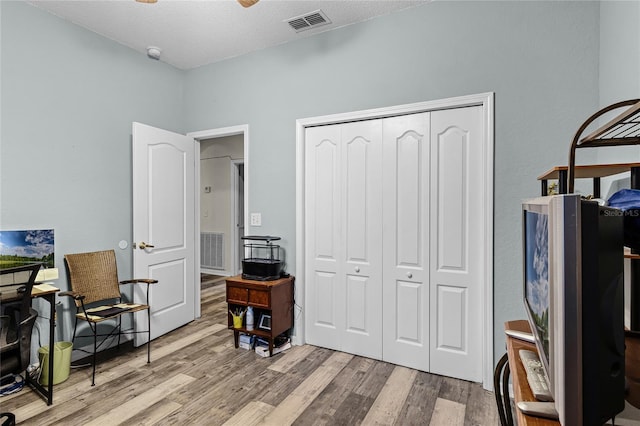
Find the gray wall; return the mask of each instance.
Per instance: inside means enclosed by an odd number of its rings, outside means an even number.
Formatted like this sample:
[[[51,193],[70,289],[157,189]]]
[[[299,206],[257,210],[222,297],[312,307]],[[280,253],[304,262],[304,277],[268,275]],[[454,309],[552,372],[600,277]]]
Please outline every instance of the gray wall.
[[[521,244],[520,201],[539,194],[538,174],[555,165],[565,164],[570,140],[579,124],[598,107],[599,5],[593,2],[435,2],[423,6],[191,71],[186,75],[186,128],[194,130],[248,123],[250,127],[249,167],[250,211],[262,213],[263,228],[248,231],[282,235],[290,272],[295,272],[295,120],[300,118],[492,91],[496,93],[495,128],[495,356],[504,353],[503,321],[525,317],[521,300]]]
[[[636,98],[640,98],[640,1],[606,1],[600,3],[600,42],[601,46],[600,55],[600,72],[599,85],[600,103],[603,107],[618,101]]]
[[[616,102],[631,99],[640,99],[640,1],[605,1],[600,4],[601,27],[600,38],[600,66],[599,85],[600,107],[604,107]],[[597,150],[597,156],[598,162],[606,163],[636,161],[640,155],[640,146],[607,148]],[[603,194],[607,194],[607,190],[609,183],[613,184],[610,194],[622,187],[629,187],[629,179],[609,178],[602,181]],[[623,112],[619,110],[615,113]]]
[[[503,354],[502,322],[524,316],[521,300],[521,265],[520,200],[540,193],[536,176],[552,166],[566,163],[568,144],[577,126],[600,106],[601,90],[616,77],[607,77],[600,64],[600,5],[596,2],[437,2],[190,71],[179,71],[25,4],[1,1],[1,84],[0,225],[2,229],[55,228],[59,268],[64,253],[117,246],[119,239],[131,240],[131,121],[139,121],[171,130],[187,132],[247,123],[250,127],[250,211],[262,213],[263,227],[247,231],[282,236],[290,272],[295,272],[295,119],[491,91],[496,93],[495,128],[495,356]],[[118,251],[122,276],[131,272],[130,252]],[[65,287],[64,273],[58,283]],[[619,29],[626,34],[636,30]]]
[[[132,256],[130,249],[118,250],[119,240],[132,241],[132,216],[131,125],[137,121],[182,132],[183,73],[168,65],[150,60],[132,50],[21,2],[1,1],[1,78],[0,229],[55,229],[56,265],[62,274],[57,284],[66,289],[63,255],[69,253],[114,248],[118,256],[120,276],[124,279],[131,277]],[[58,328],[70,339],[71,315],[64,315],[65,322]],[[47,339],[48,333],[44,327],[42,339]],[[41,313],[48,317],[48,311],[41,307]]]

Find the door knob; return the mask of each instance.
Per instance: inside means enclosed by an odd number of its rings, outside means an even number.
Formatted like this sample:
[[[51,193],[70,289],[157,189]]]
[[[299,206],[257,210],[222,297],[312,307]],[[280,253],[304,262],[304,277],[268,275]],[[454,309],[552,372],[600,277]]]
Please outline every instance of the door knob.
[[[406,274],[408,278],[412,278],[413,274],[411,272],[407,272]]]
[[[150,248],[154,248],[154,245],[148,244],[144,242],[141,242],[138,246],[139,248],[145,250],[143,249]]]

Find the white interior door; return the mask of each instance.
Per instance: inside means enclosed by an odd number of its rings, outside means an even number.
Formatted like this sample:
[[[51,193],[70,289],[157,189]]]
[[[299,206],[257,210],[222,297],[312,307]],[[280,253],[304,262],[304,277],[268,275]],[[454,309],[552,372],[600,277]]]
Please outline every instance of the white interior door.
[[[384,159],[383,167],[384,217],[384,252],[383,319],[384,327],[383,360],[397,364],[429,372],[429,361],[430,346],[429,309],[430,285],[429,281],[430,197],[430,143],[429,112],[384,119],[383,127]]]
[[[309,254],[306,279],[308,292],[307,314],[309,319],[308,338],[311,343],[356,354],[380,359],[382,354],[382,232],[381,153],[381,120],[372,120],[308,129],[306,138],[308,143],[306,165],[309,175],[307,182],[307,250]]]
[[[195,155],[195,141],[189,137],[138,123],[133,123],[133,210],[134,274],[136,278],[156,278],[160,283],[151,286],[150,295],[151,317],[151,339],[160,336],[195,319],[195,231],[194,224],[196,219],[194,197],[196,178]],[[147,313],[139,313],[135,320],[135,330],[145,330],[147,326]],[[146,343],[146,334],[135,334],[135,345]],[[137,301],[144,300],[142,291],[136,290],[134,295]],[[154,246],[146,249],[141,248],[142,243]]]
[[[478,106],[431,112],[431,143],[432,149],[430,226],[431,280],[431,372],[472,381],[482,381],[482,308],[484,269],[484,229],[486,208],[483,199],[485,181],[482,167],[484,155],[482,108]]]

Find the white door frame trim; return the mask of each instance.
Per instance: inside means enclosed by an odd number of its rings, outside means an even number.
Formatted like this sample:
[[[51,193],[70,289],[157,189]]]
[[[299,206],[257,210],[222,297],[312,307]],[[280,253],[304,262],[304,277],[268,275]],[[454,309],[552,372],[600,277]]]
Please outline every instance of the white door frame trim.
[[[244,165],[245,164],[244,194],[245,212],[244,216],[245,223],[248,223],[248,201],[249,177],[247,172],[249,164],[249,124],[243,124],[221,128],[190,132],[186,134],[196,141],[195,163],[196,183],[197,187],[195,193],[195,237],[196,245],[195,249],[196,271],[196,289],[195,293],[196,313],[196,318],[201,317],[201,295],[199,282],[200,272],[200,188],[200,140],[243,134]]]
[[[380,118],[438,110],[472,106],[482,106],[484,131],[483,164],[484,193],[482,198],[485,215],[484,237],[485,249],[483,254],[484,274],[482,309],[483,309],[483,387],[488,390],[493,390],[493,336],[494,332],[493,315],[493,264],[494,242],[493,223],[494,209],[494,92],[477,94],[388,107],[300,119],[296,120],[296,273],[295,300],[300,312],[295,312],[296,324],[293,344],[305,344],[305,321],[304,312],[301,307],[305,306],[305,222],[305,190],[305,128],[314,126],[334,124],[351,121]]]
[[[237,220],[238,214],[238,199],[240,198],[238,195],[239,182],[238,167],[240,164],[244,165],[244,159],[232,159],[230,171],[231,175],[232,197],[231,214],[231,246],[230,253],[232,253],[231,268],[230,274],[234,276],[238,273],[241,263],[241,259],[238,259],[239,247],[240,247],[238,239],[238,224]],[[246,196],[241,197],[245,200]]]

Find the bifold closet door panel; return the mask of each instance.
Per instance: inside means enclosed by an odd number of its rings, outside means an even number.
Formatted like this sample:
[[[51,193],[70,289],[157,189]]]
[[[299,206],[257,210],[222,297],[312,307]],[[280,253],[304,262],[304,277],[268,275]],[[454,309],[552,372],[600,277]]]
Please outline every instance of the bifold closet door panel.
[[[381,166],[382,156],[382,120],[369,120],[343,124],[341,129],[343,185],[341,220],[343,225],[342,242],[344,269],[344,292],[346,316],[341,338],[343,351],[378,359],[382,357],[382,196],[381,190],[382,182]]]
[[[430,237],[429,220],[430,169],[429,112],[383,119],[383,187],[384,201],[383,212],[384,224],[383,275],[383,360],[397,364],[429,372],[429,241]]]
[[[379,359],[382,352],[382,265],[381,261],[382,243],[382,195],[380,191],[382,179],[380,171],[382,152],[381,140],[382,126],[379,119],[306,129],[305,164],[306,236],[306,282],[307,342],[314,344]]]
[[[345,298],[340,296],[343,292],[344,276],[341,248],[341,215],[340,211],[341,175],[341,156],[340,127],[336,125],[308,128],[305,137],[305,233],[305,285],[306,339],[308,343],[341,351],[340,335],[345,319]]]
[[[482,107],[466,107],[431,112],[431,155],[430,226],[431,230],[430,243],[431,271],[430,275],[431,307],[430,312],[431,372],[472,381],[482,381],[482,310],[479,302],[482,298],[484,222],[485,207],[483,201],[484,186],[482,164],[484,165]]]

